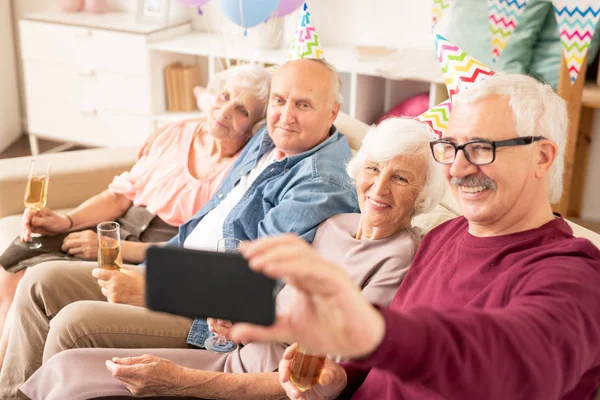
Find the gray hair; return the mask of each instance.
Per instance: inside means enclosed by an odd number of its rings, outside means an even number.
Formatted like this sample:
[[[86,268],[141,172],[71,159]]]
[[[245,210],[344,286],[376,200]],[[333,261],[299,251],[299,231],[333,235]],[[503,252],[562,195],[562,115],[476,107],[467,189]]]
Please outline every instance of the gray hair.
[[[415,208],[413,216],[430,211],[439,204],[445,194],[446,186],[441,167],[433,158],[430,153],[429,143],[434,137],[434,132],[427,124],[408,118],[388,118],[375,127],[371,127],[364,138],[362,146],[357,153],[349,162],[347,166],[347,171],[350,177],[355,180],[367,159],[376,162],[383,162],[388,161],[398,156],[416,156],[423,157],[427,164],[425,183],[415,202]]]
[[[496,95],[507,97],[514,116],[517,134],[521,137],[526,136],[543,136],[558,144],[558,154],[549,172],[549,199],[552,204],[560,200],[562,193],[565,149],[568,125],[568,118],[565,101],[557,95],[551,87],[525,75],[513,74],[498,74],[487,78],[484,81],[465,90],[455,97],[455,104],[472,104],[490,96]]]
[[[262,115],[265,116],[268,104],[270,89],[271,75],[263,66],[256,64],[244,64],[235,66],[215,74],[209,82],[207,88],[208,90],[218,94],[229,81],[233,82],[234,87],[247,90],[257,97],[262,106]]]

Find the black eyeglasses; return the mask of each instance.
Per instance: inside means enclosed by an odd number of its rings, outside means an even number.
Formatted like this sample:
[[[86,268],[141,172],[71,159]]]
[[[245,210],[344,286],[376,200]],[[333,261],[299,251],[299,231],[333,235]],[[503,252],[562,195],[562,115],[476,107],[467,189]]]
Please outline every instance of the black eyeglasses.
[[[447,140],[437,140],[429,143],[434,158],[438,163],[445,164],[452,164],[454,161],[459,150],[463,150],[466,159],[471,163],[478,166],[490,164],[495,160],[496,148],[501,147],[517,146],[528,145],[536,141],[547,139],[542,136],[529,136],[499,141],[479,140],[475,140],[459,145]]]

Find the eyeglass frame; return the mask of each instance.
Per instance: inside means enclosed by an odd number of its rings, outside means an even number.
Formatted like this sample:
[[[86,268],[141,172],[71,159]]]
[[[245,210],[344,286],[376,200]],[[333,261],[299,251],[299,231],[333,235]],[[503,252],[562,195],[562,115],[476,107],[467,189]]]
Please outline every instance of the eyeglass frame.
[[[547,138],[543,136],[527,136],[499,141],[494,141],[483,139],[478,139],[466,142],[461,145],[456,144],[448,140],[440,139],[430,142],[430,148],[435,161],[443,165],[450,165],[455,161],[459,150],[463,150],[463,153],[468,162],[476,166],[489,165],[495,161],[496,153],[496,148],[501,147],[506,147],[528,145],[541,140],[547,140]],[[469,154],[463,149],[467,146],[474,143],[485,143],[492,146],[492,161],[485,163],[476,163],[471,160]],[[455,151],[454,157],[452,161],[447,163],[439,161],[435,158],[434,146],[439,143],[450,144],[454,147]]]

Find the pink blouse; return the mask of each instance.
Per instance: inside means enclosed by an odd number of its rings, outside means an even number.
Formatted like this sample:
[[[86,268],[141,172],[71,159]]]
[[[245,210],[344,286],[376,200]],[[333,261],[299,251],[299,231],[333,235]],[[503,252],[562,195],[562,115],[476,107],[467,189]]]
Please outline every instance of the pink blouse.
[[[110,191],[117,194],[122,194],[132,201],[135,206],[145,206],[148,211],[158,216],[171,226],[179,226],[192,217],[210,198],[214,193],[239,155],[239,152],[220,170],[205,179],[195,179],[189,171],[188,164],[190,150],[193,143],[195,132],[200,129],[202,121],[186,121],[169,125],[155,140],[147,155],[142,157],[129,171],[115,177],[109,187]]]

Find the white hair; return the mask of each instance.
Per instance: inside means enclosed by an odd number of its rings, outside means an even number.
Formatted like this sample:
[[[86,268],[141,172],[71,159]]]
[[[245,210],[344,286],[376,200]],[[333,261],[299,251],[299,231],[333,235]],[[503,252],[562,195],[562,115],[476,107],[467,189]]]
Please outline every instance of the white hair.
[[[415,208],[413,216],[431,211],[442,199],[445,193],[446,187],[441,165],[436,162],[431,155],[429,145],[435,135],[429,125],[409,118],[388,118],[375,127],[371,127],[364,138],[362,146],[357,153],[349,162],[347,166],[347,171],[350,177],[355,181],[364,164],[368,160],[380,163],[387,161],[399,156],[416,156],[424,158],[427,164],[425,183],[415,202]]]
[[[235,88],[244,89],[252,93],[258,100],[261,104],[262,108],[262,116],[266,115],[270,91],[271,75],[265,68],[257,64],[244,64],[235,66],[215,74],[209,82],[207,88],[211,92],[218,94],[228,82],[231,82]]]
[[[455,104],[472,104],[490,96],[495,95],[507,97],[514,116],[517,134],[521,137],[526,136],[542,136],[555,142],[558,147],[558,153],[549,172],[549,199],[551,203],[556,203],[561,199],[564,165],[564,155],[566,143],[568,124],[568,116],[565,102],[550,86],[525,75],[513,74],[498,74],[487,78],[484,81],[465,90],[455,97]]]

